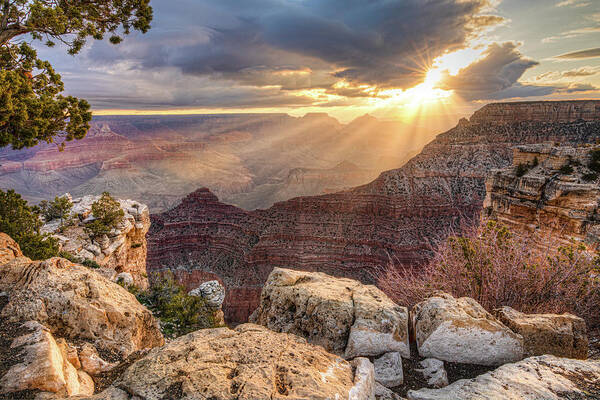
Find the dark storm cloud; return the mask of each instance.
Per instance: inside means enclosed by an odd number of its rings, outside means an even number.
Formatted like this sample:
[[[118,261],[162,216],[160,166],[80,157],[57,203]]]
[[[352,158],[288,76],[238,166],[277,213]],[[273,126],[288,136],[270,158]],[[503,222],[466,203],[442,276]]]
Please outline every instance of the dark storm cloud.
[[[494,43],[489,46],[482,58],[462,70],[455,76],[446,76],[440,86],[444,89],[453,90],[460,96],[467,100],[477,100],[492,99],[497,100],[506,98],[540,96],[553,93],[555,89],[547,86],[525,85],[519,84],[518,81],[525,72],[540,63],[523,56],[517,49],[518,44],[511,42],[500,44]]]
[[[592,48],[594,49],[589,49],[580,51],[572,52],[569,53],[556,56],[557,59],[582,59],[600,57],[600,48]]]
[[[482,29],[499,22],[499,17],[477,16],[488,0],[373,0],[309,0],[301,2],[293,0],[251,0],[241,1],[223,0],[218,2],[210,1],[185,2],[185,9],[154,1],[157,9],[155,26],[148,35],[135,38],[135,45],[108,48],[105,44],[94,46],[104,48],[90,52],[90,57],[99,62],[131,61],[140,69],[176,67],[186,74],[230,79],[257,86],[280,84],[287,89],[329,86],[341,77],[353,82],[398,87],[409,87],[419,82],[432,59],[449,50],[460,48],[468,38]],[[297,79],[303,74],[280,74],[281,70],[312,71],[311,79]],[[165,24],[172,23],[181,12],[185,12],[181,19],[170,27]]]

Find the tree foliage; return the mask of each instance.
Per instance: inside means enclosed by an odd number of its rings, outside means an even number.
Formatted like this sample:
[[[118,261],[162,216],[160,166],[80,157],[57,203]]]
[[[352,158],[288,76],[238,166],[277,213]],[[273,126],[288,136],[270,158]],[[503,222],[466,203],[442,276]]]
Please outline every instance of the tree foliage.
[[[49,201],[45,200],[39,203],[39,207],[44,218],[48,222],[56,219],[60,219],[61,227],[65,226],[65,222],[68,222],[70,218],[70,214],[73,204],[68,196],[62,196],[60,197],[56,196],[53,200]]]
[[[0,190],[0,231],[5,233],[12,237],[19,245],[25,256],[35,260],[41,260],[56,256],[58,255],[58,244],[57,240],[48,235],[39,233],[42,225],[38,208],[29,206],[27,202],[11,189],[6,192]]]
[[[145,32],[149,29],[153,11],[148,0],[0,0],[0,147],[11,146],[16,149],[34,146],[42,141],[52,143],[58,136],[66,141],[83,138],[88,131],[91,118],[90,106],[86,101],[59,94],[65,89],[61,79],[48,62],[38,59],[36,51],[27,43],[17,40],[24,38],[40,41],[51,47],[58,43],[65,45],[69,54],[77,54],[89,38],[100,40],[109,34],[111,43],[120,43],[123,36],[134,30]]]
[[[112,229],[117,228],[119,224],[123,221],[124,213],[118,201],[111,197],[108,192],[104,192],[98,200],[92,204],[92,216],[95,218],[84,227],[92,237],[98,237],[110,233]]]
[[[133,287],[127,288],[135,294],[139,302],[147,307],[160,321],[161,329],[164,335],[171,338],[176,337],[201,329],[216,327],[217,323],[215,316],[215,310],[209,307],[203,299],[195,296],[191,296],[186,293],[185,288],[176,282],[172,273],[158,274],[151,281],[150,287],[144,291],[140,291]]]

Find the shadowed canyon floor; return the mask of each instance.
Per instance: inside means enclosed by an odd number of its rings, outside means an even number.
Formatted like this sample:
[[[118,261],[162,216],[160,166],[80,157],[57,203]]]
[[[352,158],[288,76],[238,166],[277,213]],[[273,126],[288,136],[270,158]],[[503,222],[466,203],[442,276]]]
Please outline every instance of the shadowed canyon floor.
[[[600,138],[600,101],[568,101],[491,104],[477,111],[469,120],[463,118],[455,128],[441,134],[402,168],[385,172],[370,184],[332,194],[310,197],[301,197],[278,203],[268,209],[249,212],[223,203],[205,188],[191,194],[172,210],[152,216],[152,226],[148,235],[148,271],[172,270],[189,289],[206,280],[219,279],[228,289],[224,307],[227,318],[231,321],[245,321],[250,313],[256,308],[261,287],[274,267],[285,267],[312,271],[316,270],[369,282],[378,268],[392,263],[416,266],[428,258],[430,246],[440,239],[449,229],[478,218],[485,195],[485,179],[491,170],[508,166],[512,159],[512,146],[550,141],[565,144],[594,143]]]

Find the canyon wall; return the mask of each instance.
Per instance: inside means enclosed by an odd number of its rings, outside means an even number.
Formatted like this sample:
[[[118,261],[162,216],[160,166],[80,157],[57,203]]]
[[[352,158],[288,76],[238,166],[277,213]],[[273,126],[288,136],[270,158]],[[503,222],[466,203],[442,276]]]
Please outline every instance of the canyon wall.
[[[246,209],[265,208],[277,202],[301,195],[313,195],[339,191],[372,181],[382,171],[402,165],[429,140],[424,137],[414,138],[408,126],[398,122],[381,121],[369,116],[360,117],[345,126],[326,114],[311,114],[298,118],[283,114],[247,114],[243,115],[143,116],[100,116],[93,119],[89,133],[84,139],[66,143],[64,152],[54,144],[43,144],[24,150],[0,149],[0,189],[13,189],[34,203],[68,192],[78,197],[107,191],[115,196],[129,198],[144,202],[155,212],[173,207],[194,188],[208,187],[223,200]]]
[[[301,197],[278,203],[267,209],[248,212],[219,202],[213,194],[203,189],[191,194],[177,207],[164,213],[152,216],[152,226],[148,236],[148,271],[174,270],[181,281],[190,289],[207,279],[220,279],[229,290],[223,310],[230,321],[243,321],[256,306],[261,286],[274,266],[322,272],[370,282],[378,269],[393,264],[416,266],[428,260],[429,249],[451,229],[478,219],[486,193],[485,180],[491,170],[510,165],[514,145],[542,143],[548,141],[566,144],[595,143],[600,137],[600,101],[558,102],[493,104],[483,107],[470,120],[462,119],[455,128],[441,134],[402,168],[385,172],[371,183],[353,189],[321,196]],[[545,118],[543,112],[551,113],[552,118]]]
[[[597,167],[593,165],[592,156],[600,157],[600,148],[596,146],[557,146],[546,144],[517,146],[514,150],[513,165],[493,172],[486,182],[487,196],[484,205],[487,216],[502,222],[513,230],[534,238],[541,248],[551,247],[555,248],[575,242],[585,243],[588,247],[596,248],[600,240],[600,219],[598,215],[600,195],[600,188]]]

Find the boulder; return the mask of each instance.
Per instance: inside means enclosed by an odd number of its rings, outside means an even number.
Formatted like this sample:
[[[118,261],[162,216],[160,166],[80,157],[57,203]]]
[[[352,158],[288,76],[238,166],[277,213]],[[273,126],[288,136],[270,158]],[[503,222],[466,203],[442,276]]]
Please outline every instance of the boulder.
[[[84,343],[78,357],[81,367],[85,372],[92,376],[96,376],[100,374],[108,371],[115,367],[117,363],[111,363],[107,362],[101,358],[96,349],[96,348],[88,343]]]
[[[374,365],[366,358],[362,357],[358,357],[351,361],[351,364],[354,370],[354,385],[351,389],[348,396],[348,400],[375,400],[375,378]]]
[[[523,337],[524,341],[524,348],[526,356],[535,356],[547,354],[563,357],[586,359],[588,352],[588,343],[585,320],[571,314],[524,314],[507,306],[496,310],[496,317],[509,328]]]
[[[493,366],[517,361],[523,359],[523,338],[511,330],[495,318],[473,299],[465,297],[457,299],[448,294],[438,293],[415,306],[413,310],[413,321],[418,350],[421,357],[434,358],[451,362]]]
[[[20,257],[24,257],[18,244],[8,235],[0,232],[0,265],[4,264],[14,259]]]
[[[8,302],[0,312],[0,317],[10,322],[37,321],[48,328],[52,333],[58,333],[65,339],[74,339],[91,343],[98,349],[123,357],[135,351],[162,345],[164,341],[157,322],[149,311],[137,301],[131,293],[92,270],[60,258],[32,262],[29,258],[21,257],[13,260],[0,267],[0,292],[5,291],[8,295]]]
[[[189,292],[189,295],[203,298],[206,302],[209,307],[217,308],[221,308],[222,305],[225,298],[225,288],[216,280],[205,282],[199,286]]]
[[[323,346],[328,351],[345,356],[349,359],[361,356],[376,356],[389,352],[398,352],[405,357],[410,357],[408,338],[408,314],[406,308],[398,306],[376,287],[364,285],[354,280],[334,277],[321,273],[299,271],[275,268],[270,275],[262,291],[260,304],[250,318],[251,321],[265,326],[274,331],[292,333],[306,338],[309,342]]]
[[[118,283],[128,286],[132,285],[134,284],[134,280],[131,274],[127,272],[123,272],[118,274],[117,274],[115,278],[115,282]]]
[[[374,361],[375,376],[375,380],[379,383],[388,388],[399,386],[403,383],[403,378],[402,359],[400,353],[396,352],[391,352],[383,355]]]
[[[119,399],[142,398],[148,400],[179,398],[201,398],[217,400],[234,399],[372,399],[374,387],[368,388],[373,376],[373,365],[366,359],[357,360],[355,374],[351,365],[340,357],[326,352],[323,348],[308,343],[303,338],[283,333],[276,333],[258,325],[244,324],[233,330],[226,328],[219,328],[200,330],[178,338],[160,348],[153,349],[146,356],[132,364],[106,392],[93,398],[98,399]],[[352,397],[351,393],[362,393],[360,397]]]
[[[64,346],[60,346],[48,329],[35,321],[29,321],[23,325],[30,332],[14,339],[11,345],[11,349],[20,349],[17,357],[21,362],[11,366],[9,370],[0,378],[0,393],[8,394],[21,391],[32,390],[54,393],[61,397],[68,396],[88,396],[94,394],[94,383],[91,377],[83,371],[78,369],[69,361],[70,357]]]
[[[378,400],[402,400],[403,398],[389,389],[382,385],[377,382],[375,384],[375,399]]]
[[[600,398],[600,361],[584,361],[547,355],[528,358],[517,363],[506,364],[493,371],[484,374],[472,379],[459,380],[441,389],[423,389],[408,392],[407,396],[409,400],[445,400],[449,399],[458,400],[493,399],[514,400],[552,400],[575,399],[595,399]]]
[[[427,381],[428,385],[435,388],[439,388],[447,386],[449,383],[446,370],[445,370],[443,361],[432,358],[428,358],[418,362],[421,367],[420,369],[416,369],[416,371],[422,373],[424,377]]]

